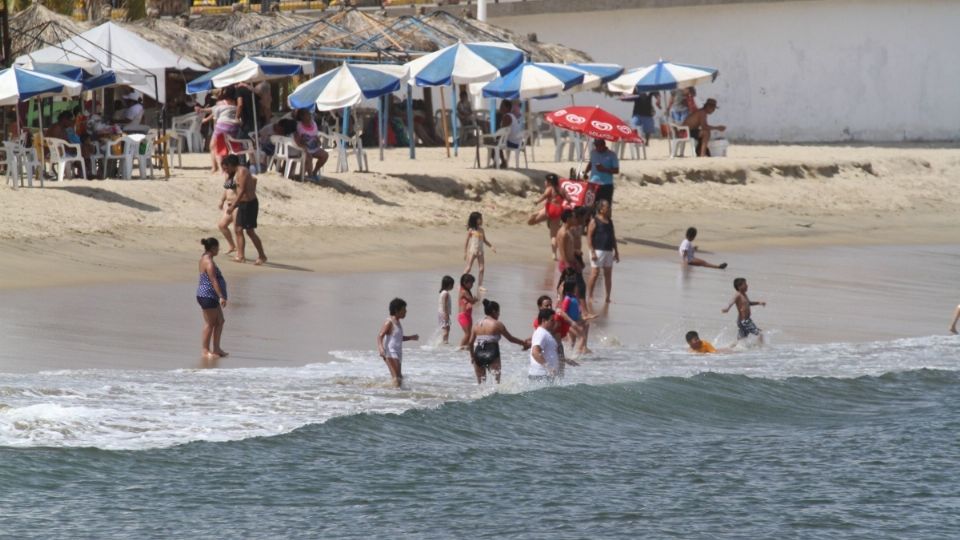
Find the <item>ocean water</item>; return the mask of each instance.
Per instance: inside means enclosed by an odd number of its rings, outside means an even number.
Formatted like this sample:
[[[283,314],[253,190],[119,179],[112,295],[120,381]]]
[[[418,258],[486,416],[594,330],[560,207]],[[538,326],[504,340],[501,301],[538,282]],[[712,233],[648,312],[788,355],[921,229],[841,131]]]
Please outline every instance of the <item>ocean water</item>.
[[[102,297],[100,288],[59,290],[58,319],[40,291],[1,294],[0,323],[7,328],[0,393],[0,537],[28,538],[960,538],[960,377],[956,338],[943,335],[953,305],[957,248],[925,247],[850,250],[784,251],[751,260],[751,291],[771,303],[754,317],[769,333],[766,346],[741,346],[733,354],[702,356],[685,353],[681,335],[692,326],[720,346],[732,340],[731,318],[718,313],[728,299],[730,273],[679,274],[667,261],[630,261],[616,271],[615,303],[598,319],[591,354],[557,386],[540,385],[526,380],[527,354],[506,343],[503,384],[476,386],[465,354],[434,343],[428,315],[413,313],[405,326],[422,334],[424,343],[406,345],[404,389],[391,388],[372,341],[382,314],[366,315],[403,280],[420,283],[405,290],[413,306],[434,304],[427,276],[286,277],[236,284],[237,310],[228,314],[227,340],[235,354],[210,370],[195,366],[195,320],[167,319],[179,300],[153,303],[153,318],[143,323],[140,303],[123,293],[94,316],[71,318],[72,308]],[[541,268],[516,268],[491,277],[489,288],[504,305],[505,321],[517,333],[530,322],[532,302],[551,279]],[[343,283],[351,278],[350,304],[311,316],[291,298],[321,290],[335,297]],[[246,311],[272,297],[281,307],[252,325]],[[140,286],[135,297],[171,295],[166,286]],[[159,339],[183,325],[185,335],[179,340]],[[644,286],[655,279],[670,287]]]

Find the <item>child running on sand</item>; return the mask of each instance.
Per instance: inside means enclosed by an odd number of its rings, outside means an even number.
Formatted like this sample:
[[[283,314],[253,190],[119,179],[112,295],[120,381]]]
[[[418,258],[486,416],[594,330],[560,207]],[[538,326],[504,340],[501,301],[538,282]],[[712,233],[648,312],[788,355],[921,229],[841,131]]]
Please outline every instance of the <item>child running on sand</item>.
[[[473,307],[478,301],[476,297],[472,294],[471,289],[474,283],[474,277],[468,273],[464,273],[460,279],[460,287],[458,303],[458,322],[464,333],[459,349],[466,350],[469,345],[469,340],[471,331],[473,324]]]
[[[399,298],[394,298],[389,305],[389,317],[384,323],[377,337],[378,349],[380,355],[384,360],[390,372],[394,386],[400,387],[402,382],[401,366],[402,362],[402,345],[403,341],[418,340],[418,335],[405,336],[400,320],[406,317],[406,302]]]
[[[478,262],[478,290],[482,291],[486,290],[482,287],[485,268],[484,253],[484,243],[488,246],[496,253],[494,246],[487,239],[483,227],[483,218],[481,212],[472,212],[468,219],[467,227],[468,227],[464,250],[464,260],[468,261],[464,273],[471,273],[474,261]]]
[[[685,238],[679,246],[679,252],[681,256],[681,264],[685,266],[699,266],[718,269],[724,269],[728,266],[725,262],[718,265],[713,264],[696,257],[695,254],[697,247],[692,243],[697,235],[697,229],[694,227],[689,227],[686,232]]]
[[[442,344],[449,344],[450,318],[452,310],[450,292],[454,285],[454,281],[451,276],[447,275],[442,278],[438,304],[438,320],[442,336]]]
[[[738,330],[738,341],[752,335],[758,336],[758,342],[762,344],[763,342],[761,331],[754,323],[751,318],[751,306],[757,305],[766,306],[766,303],[762,301],[750,301],[747,295],[748,286],[745,278],[739,277],[734,280],[733,285],[737,293],[728,305],[728,306],[722,309],[722,313],[727,313],[736,304],[738,311],[738,318],[737,322]]]

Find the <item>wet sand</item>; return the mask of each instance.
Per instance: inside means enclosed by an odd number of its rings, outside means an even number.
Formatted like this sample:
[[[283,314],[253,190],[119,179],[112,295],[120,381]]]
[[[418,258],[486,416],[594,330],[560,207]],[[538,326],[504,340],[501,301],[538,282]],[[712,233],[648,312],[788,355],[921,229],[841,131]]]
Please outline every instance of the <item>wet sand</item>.
[[[591,346],[599,359],[607,349],[625,346],[683,347],[683,333],[696,328],[703,338],[724,346],[735,340],[735,315],[719,313],[733,295],[732,279],[739,276],[748,278],[751,299],[768,301],[768,307],[755,307],[754,320],[766,331],[770,345],[874,341],[945,333],[951,312],[959,299],[955,278],[960,268],[960,247],[948,245],[912,246],[843,246],[800,249],[760,249],[749,252],[703,252],[704,258],[731,263],[729,270],[681,269],[671,248],[625,260],[614,269],[614,303],[601,311],[591,330]],[[224,348],[232,354],[215,364],[220,368],[294,366],[333,360],[329,350],[375,350],[375,335],[390,299],[399,295],[409,302],[409,316],[403,323],[408,334],[420,333],[422,347],[435,337],[437,292],[443,273],[458,277],[462,266],[449,263],[437,269],[354,273],[319,273],[289,270],[255,274],[237,271],[238,265],[220,262],[229,282],[231,301],[226,312]],[[3,372],[27,372],[66,369],[170,369],[204,367],[199,357],[200,312],[194,298],[194,281],[100,284],[0,291],[0,327],[5,328],[0,363]],[[488,297],[501,303],[505,325],[518,335],[529,334],[536,298],[555,286],[554,266],[548,261],[502,265],[493,258],[487,272]],[[416,346],[410,343],[406,362],[416,362]],[[451,332],[451,342],[457,342],[462,334],[456,325]]]

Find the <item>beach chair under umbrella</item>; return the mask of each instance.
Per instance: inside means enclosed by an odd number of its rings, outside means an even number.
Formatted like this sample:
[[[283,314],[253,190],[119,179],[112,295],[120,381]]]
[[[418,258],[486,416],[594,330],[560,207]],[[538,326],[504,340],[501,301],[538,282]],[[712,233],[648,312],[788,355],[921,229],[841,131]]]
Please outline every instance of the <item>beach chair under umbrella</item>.
[[[399,90],[403,81],[408,75],[408,67],[395,65],[353,64],[343,63],[342,65],[301,84],[288,96],[288,102],[291,107],[299,109],[314,107],[321,111],[328,111],[349,108],[358,104],[365,99],[379,98]],[[380,158],[382,161],[386,127],[386,108],[381,98],[378,105],[379,115]],[[348,113],[344,111],[343,116],[342,135],[346,136],[348,128]],[[345,151],[344,141],[340,140],[341,151]]]
[[[15,66],[0,71],[0,106],[16,106],[21,102],[33,98],[61,96],[76,96],[82,92],[82,83],[54,75],[42,73],[20,67]],[[41,112],[40,118],[40,140],[41,150],[43,147],[43,125]],[[41,168],[45,160],[41,151]],[[41,187],[43,187],[43,179],[41,174]],[[19,107],[17,107],[19,123]]]
[[[467,43],[459,42],[409,62],[410,78],[412,83],[422,87],[441,87],[490,81],[511,71],[524,61],[524,52],[513,44],[500,42],[485,42]],[[452,118],[455,155],[459,147],[457,129],[457,117],[455,113]],[[452,108],[455,112],[457,106],[457,92],[452,90]],[[446,119],[444,111],[443,121],[444,139],[446,141]],[[445,105],[441,91],[441,107],[445,112]],[[493,124],[494,114],[490,116]]]

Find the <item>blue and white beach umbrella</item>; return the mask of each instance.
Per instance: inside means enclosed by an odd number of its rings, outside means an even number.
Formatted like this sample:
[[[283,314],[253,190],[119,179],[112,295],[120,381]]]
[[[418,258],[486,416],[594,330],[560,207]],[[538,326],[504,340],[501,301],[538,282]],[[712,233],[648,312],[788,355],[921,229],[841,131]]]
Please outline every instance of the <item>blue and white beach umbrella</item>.
[[[573,87],[584,83],[585,72],[558,64],[525,62],[505,75],[495,79],[484,86],[482,92],[483,96],[488,98],[519,99],[525,100],[534,98],[554,96]]]
[[[214,88],[221,88],[242,82],[255,82],[286,77],[313,73],[313,62],[284,58],[248,56],[242,59],[232,62],[211,71],[187,83],[187,93],[196,93],[208,91]]]
[[[448,86],[454,84],[466,84],[490,81],[501,75],[511,71],[524,61],[524,52],[510,43],[490,42],[458,43],[431,53],[408,63],[411,80],[418,86],[426,87],[435,86]]]
[[[571,63],[566,65],[572,68],[578,69],[590,74],[599,81],[596,85],[608,82],[615,79],[624,73],[625,69],[621,66],[616,64],[596,63]],[[589,84],[589,81],[585,81],[585,84]]]
[[[83,66],[59,63],[36,63],[27,66],[34,71],[57,76],[81,82],[85,91],[117,85],[118,81],[115,71],[109,70],[103,70],[100,64],[94,63]]]
[[[15,105],[19,102],[35,97],[68,96],[76,96],[82,92],[82,83],[55,75],[47,74],[15,66],[0,71],[0,105],[4,106]]]
[[[677,64],[661,60],[657,63],[652,65],[631,70],[608,83],[608,89],[612,92],[628,94],[685,88],[695,86],[703,82],[712,81],[718,76],[718,70],[713,68],[684,64]]]
[[[399,90],[403,80],[408,75],[406,66],[365,64],[357,65],[344,63],[339,67],[318,76],[298,86],[288,97],[289,105],[296,109],[314,107],[322,111],[328,111],[356,105],[365,99],[375,98]]]

